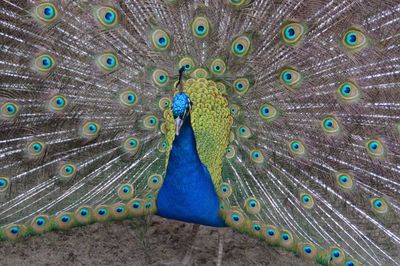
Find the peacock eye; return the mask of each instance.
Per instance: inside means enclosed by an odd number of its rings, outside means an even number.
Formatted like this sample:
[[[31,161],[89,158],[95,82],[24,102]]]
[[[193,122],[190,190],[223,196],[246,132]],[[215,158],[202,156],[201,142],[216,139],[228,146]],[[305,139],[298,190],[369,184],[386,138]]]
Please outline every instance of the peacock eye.
[[[340,172],[336,174],[336,177],[337,183],[339,186],[341,188],[349,190],[353,188],[354,183],[353,182],[353,178],[351,174],[350,173]]]
[[[168,83],[169,78],[167,73],[165,70],[159,69],[155,69],[157,70],[153,71],[152,77],[153,81],[156,86],[163,87],[167,85]]]
[[[302,76],[295,68],[289,67],[285,67],[280,71],[279,78],[281,82],[285,87],[289,89],[293,89],[300,85],[302,81]]]
[[[195,66],[193,59],[190,57],[184,57],[179,61],[178,66],[180,70],[183,66],[184,68],[186,73],[190,74],[190,73],[194,71],[192,70],[196,67]]]
[[[218,188],[217,193],[220,198],[227,198],[231,195],[233,191],[231,185],[228,183],[224,182],[223,184],[222,182]]]
[[[135,137],[132,136],[125,139],[123,146],[124,150],[132,155],[136,154],[139,148],[139,140]]]
[[[160,99],[159,102],[159,108],[162,110],[166,110],[171,104],[171,99],[166,97],[164,97]]]
[[[249,90],[250,88],[250,83],[249,79],[245,78],[239,78],[235,80],[234,80],[233,84],[233,88],[237,94],[238,94],[241,96],[245,95]]]
[[[125,107],[131,107],[135,106],[138,102],[138,98],[136,93],[132,90],[127,90],[123,91],[119,94],[119,98],[118,99],[120,104]]]
[[[348,48],[350,50],[358,50],[366,46],[367,42],[367,39],[363,32],[357,29],[353,28],[351,29],[350,29],[344,34],[342,42],[346,48]]]
[[[55,60],[51,55],[47,53],[44,53],[39,55],[34,59],[33,70],[40,74],[48,74],[55,66]]]
[[[0,177],[0,192],[6,191],[9,188],[10,184],[10,179],[6,177]]]
[[[385,148],[380,140],[376,139],[372,139],[368,141],[367,141],[365,145],[366,145],[367,151],[370,157],[376,159],[383,158],[385,155]]]
[[[303,156],[305,153],[305,149],[303,143],[299,140],[296,140],[289,142],[289,146],[291,154],[295,157]]]
[[[51,111],[58,112],[64,110],[67,105],[67,100],[65,96],[60,95],[56,95],[51,98],[49,107]]]
[[[100,6],[95,9],[95,16],[99,24],[106,29],[114,27],[119,24],[119,16],[117,11],[114,7],[108,6]]]
[[[42,3],[37,5],[34,9],[34,14],[33,14],[37,21],[41,23],[42,24],[49,25],[59,18],[59,13],[57,8],[54,4],[50,3]]]
[[[312,252],[312,248],[311,247],[306,245],[305,247],[304,245],[303,251],[308,254],[310,254]]]
[[[388,205],[384,199],[376,197],[371,199],[371,203],[372,211],[375,213],[380,214],[384,214],[388,212]]]
[[[71,218],[68,216],[63,216],[61,219],[62,222],[64,223],[68,223],[69,222]]]
[[[43,155],[44,153],[44,147],[45,147],[44,143],[43,143],[39,141],[34,141],[29,144],[28,145],[27,150],[30,157],[36,158]]]
[[[12,119],[16,117],[19,112],[19,107],[16,103],[12,102],[5,102],[1,107],[1,117],[5,119]]]
[[[251,137],[251,133],[250,128],[246,127],[248,126],[243,125],[239,127],[238,127],[237,131],[237,135],[243,139],[247,139]]]
[[[272,105],[268,103],[264,103],[264,104],[260,106],[259,113],[259,114],[263,120],[267,122],[271,122],[275,120],[277,117],[278,113],[276,108]]]
[[[82,124],[81,129],[81,133],[82,137],[87,138],[93,138],[97,137],[100,131],[100,126],[98,123],[94,122],[86,122]]]
[[[210,30],[210,24],[209,20],[205,17],[196,17],[193,22],[192,25],[192,33],[194,37],[198,39],[202,39],[206,38],[209,34]]]
[[[254,215],[260,212],[261,208],[260,202],[255,198],[253,197],[251,197],[246,199],[244,206],[246,213],[253,215]]]
[[[237,8],[241,8],[247,5],[250,1],[251,0],[228,0],[228,2],[232,7]]]
[[[97,56],[96,62],[99,68],[104,72],[109,74],[113,72],[118,69],[119,65],[119,61],[117,56],[113,53],[107,52],[102,54],[101,54]]]
[[[305,28],[303,24],[289,21],[284,24],[281,28],[281,33],[280,33],[282,41],[286,44],[291,45],[297,44],[302,38],[304,34],[305,30]]]
[[[360,94],[358,86],[353,82],[347,81],[346,81],[339,86],[338,90],[338,94],[341,100],[342,100],[347,103],[351,103],[356,101],[360,98]]]
[[[152,189],[156,189],[160,188],[163,182],[163,177],[161,175],[157,174],[154,174],[150,176],[148,180],[148,186]]]
[[[170,44],[170,38],[169,34],[165,31],[160,29],[157,29],[153,31],[153,32],[150,39],[153,46],[157,51],[165,51],[169,48]]]
[[[75,165],[67,163],[62,165],[61,166],[59,170],[59,175],[62,179],[67,180],[68,180],[73,176],[75,175],[76,171]]]
[[[314,200],[313,196],[309,195],[311,194],[305,193],[301,193],[300,196],[300,202],[305,208],[309,209],[313,208],[315,203]]]
[[[240,58],[246,57],[249,53],[251,48],[251,41],[249,37],[242,35],[244,36],[240,36],[234,39],[231,45],[231,54],[232,54],[237,57]]]
[[[321,125],[323,130],[325,134],[330,135],[337,135],[340,131],[340,126],[338,121],[337,118],[331,115],[326,115],[321,121]]]
[[[260,150],[256,149],[250,151],[250,159],[254,162],[259,164],[264,162],[264,157]]]
[[[211,70],[212,74],[216,76],[220,76],[225,73],[226,69],[226,64],[224,60],[218,58],[214,60],[213,60],[211,64]]]

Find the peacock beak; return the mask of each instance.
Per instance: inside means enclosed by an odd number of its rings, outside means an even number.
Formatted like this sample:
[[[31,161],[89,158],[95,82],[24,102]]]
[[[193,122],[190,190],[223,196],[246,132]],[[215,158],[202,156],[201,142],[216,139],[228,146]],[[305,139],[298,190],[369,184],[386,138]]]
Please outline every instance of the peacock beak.
[[[178,136],[181,128],[183,124],[183,119],[179,118],[181,117],[176,117],[178,118],[175,118],[175,124],[176,132],[176,136]]]

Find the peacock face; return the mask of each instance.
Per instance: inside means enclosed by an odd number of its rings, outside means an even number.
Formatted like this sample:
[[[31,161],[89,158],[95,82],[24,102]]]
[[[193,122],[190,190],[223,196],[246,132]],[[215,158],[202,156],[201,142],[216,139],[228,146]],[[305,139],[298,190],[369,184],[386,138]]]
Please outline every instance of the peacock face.
[[[179,132],[182,125],[187,116],[189,115],[191,107],[191,103],[190,99],[187,94],[183,92],[178,92],[175,96],[172,101],[172,107],[171,105],[173,115],[175,122],[176,131],[176,135],[179,135]]]

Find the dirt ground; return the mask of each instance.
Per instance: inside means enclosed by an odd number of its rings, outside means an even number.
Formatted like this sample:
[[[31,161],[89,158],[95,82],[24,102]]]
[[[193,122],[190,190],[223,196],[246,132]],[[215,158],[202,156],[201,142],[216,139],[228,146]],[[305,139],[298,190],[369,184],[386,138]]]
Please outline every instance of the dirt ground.
[[[154,216],[149,223],[142,220],[131,220],[112,222],[104,224],[94,224],[73,229],[65,232],[61,231],[52,232],[39,236],[33,236],[17,242],[0,242],[0,265],[113,265],[216,265],[218,254],[218,229],[201,226],[196,236],[193,232],[193,225],[164,219]],[[314,265],[302,260],[291,253],[278,248],[269,246],[265,243],[233,231],[229,229],[224,229],[223,240],[223,252],[222,265]]]

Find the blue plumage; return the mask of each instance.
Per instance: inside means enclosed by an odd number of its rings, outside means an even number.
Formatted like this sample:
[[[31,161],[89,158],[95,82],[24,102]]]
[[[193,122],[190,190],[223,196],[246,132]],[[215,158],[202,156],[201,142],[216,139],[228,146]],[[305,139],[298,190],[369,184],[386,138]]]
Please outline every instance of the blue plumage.
[[[157,198],[157,204],[158,214],[163,217],[173,219],[200,224],[218,227],[223,227],[225,224],[218,214],[219,210],[219,201],[210,175],[207,169],[201,161],[197,152],[194,132],[191,126],[189,115],[185,120],[178,136],[175,138],[170,155],[165,179]]]

